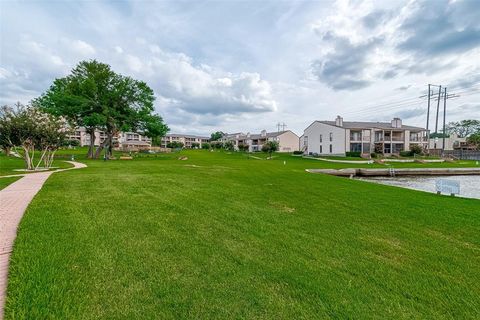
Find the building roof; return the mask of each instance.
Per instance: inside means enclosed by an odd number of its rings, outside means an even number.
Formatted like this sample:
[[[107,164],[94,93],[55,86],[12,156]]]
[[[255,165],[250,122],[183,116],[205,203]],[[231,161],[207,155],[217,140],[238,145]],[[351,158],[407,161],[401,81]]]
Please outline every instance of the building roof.
[[[425,128],[413,126],[402,125],[401,128],[393,128],[391,122],[362,122],[352,121],[354,122],[347,121],[343,121],[343,126],[337,126],[335,121],[317,121],[317,122],[346,129],[357,129],[372,128],[385,129],[389,129],[416,130],[426,130]]]
[[[178,137],[193,138],[206,139],[210,139],[210,137],[200,136],[185,134],[166,134],[165,137]]]
[[[129,140],[125,141],[122,141],[121,144],[124,145],[150,145],[150,143],[146,141],[138,141]]]

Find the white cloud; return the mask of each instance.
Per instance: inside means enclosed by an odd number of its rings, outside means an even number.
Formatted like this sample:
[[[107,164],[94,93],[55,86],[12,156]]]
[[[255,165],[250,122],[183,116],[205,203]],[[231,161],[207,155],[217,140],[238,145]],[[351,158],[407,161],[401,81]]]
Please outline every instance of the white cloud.
[[[89,44],[88,43],[81,40],[75,40],[71,42],[71,47],[74,51],[83,56],[91,56],[95,54],[96,52],[96,50]]]
[[[116,52],[120,54],[124,52],[123,51],[122,47],[118,46],[115,46],[114,48]]]

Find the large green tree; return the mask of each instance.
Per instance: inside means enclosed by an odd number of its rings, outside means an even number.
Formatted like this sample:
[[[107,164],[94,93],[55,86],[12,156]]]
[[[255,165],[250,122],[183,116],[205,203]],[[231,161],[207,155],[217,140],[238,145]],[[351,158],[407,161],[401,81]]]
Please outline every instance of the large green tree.
[[[83,126],[90,136],[90,144],[88,152],[88,158],[98,158],[105,147],[108,155],[112,153],[114,136],[120,131],[141,130],[148,136],[154,138],[165,134],[168,129],[160,116],[153,113],[154,109],[153,103],[155,99],[153,91],[145,82],[136,80],[113,72],[109,65],[94,60],[80,62],[67,77],[56,79],[48,91],[35,101],[42,109],[53,114],[63,116],[74,126],[78,127]],[[95,151],[95,133],[97,129],[105,132],[106,137]]]
[[[480,150],[480,130],[478,130],[478,131],[472,134],[467,138],[467,142],[472,145],[476,147],[477,150]]]
[[[458,135],[460,137],[467,137],[473,133],[480,131],[480,120],[470,119],[466,119],[468,120],[462,120],[458,122],[449,122],[447,128],[447,132],[450,133],[454,133]]]
[[[224,135],[224,133],[220,131],[218,131],[213,133],[212,132],[210,140],[213,141],[217,141],[221,139]]]

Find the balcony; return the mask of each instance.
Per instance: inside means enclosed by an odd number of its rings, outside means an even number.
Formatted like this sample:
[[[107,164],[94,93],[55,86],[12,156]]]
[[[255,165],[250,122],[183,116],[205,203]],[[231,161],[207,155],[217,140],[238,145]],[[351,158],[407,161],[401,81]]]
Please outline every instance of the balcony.
[[[350,141],[362,141],[362,135],[361,131],[351,131],[350,134]]]
[[[404,133],[402,132],[393,132],[392,135],[392,141],[403,142],[404,140]]]

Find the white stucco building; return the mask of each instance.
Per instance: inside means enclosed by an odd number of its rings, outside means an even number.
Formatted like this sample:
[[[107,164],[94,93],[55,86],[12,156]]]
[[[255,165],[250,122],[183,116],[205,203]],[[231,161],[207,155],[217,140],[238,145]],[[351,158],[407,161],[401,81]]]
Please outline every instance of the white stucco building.
[[[402,151],[408,151],[413,144],[419,145],[422,149],[426,149],[428,144],[427,137],[427,132],[424,128],[412,126],[403,125],[401,119],[395,118],[390,122],[351,122],[343,121],[342,117],[338,116],[335,121],[315,121],[305,129],[302,138],[302,150],[306,154],[333,155],[343,156],[348,152],[359,152],[363,154],[369,154],[374,152],[386,154],[397,154]]]
[[[202,144],[207,143],[210,141],[210,137],[192,135],[184,134],[168,134],[161,138],[161,147],[162,147],[166,148],[169,143],[174,142],[178,142],[183,143],[184,147],[188,148],[192,148],[192,143],[196,143],[201,147]]]
[[[223,142],[229,141],[233,142],[235,149],[238,150],[240,145],[244,145],[248,146],[248,151],[250,152],[261,151],[263,145],[268,141],[277,141],[279,144],[279,152],[291,152],[299,150],[299,138],[296,134],[289,130],[284,131],[272,132],[267,132],[266,130],[262,130],[260,134],[242,133],[227,134],[220,140]]]
[[[146,149],[151,147],[151,139],[141,134],[134,132],[120,132],[115,136],[113,137],[113,141],[114,145],[118,148],[125,149]],[[80,127],[73,130],[72,134],[68,135],[68,139],[73,140],[79,141],[80,146],[89,146],[91,138],[84,127]],[[98,146],[105,140],[106,136],[105,132],[99,130],[95,130],[95,138],[94,145]]]

